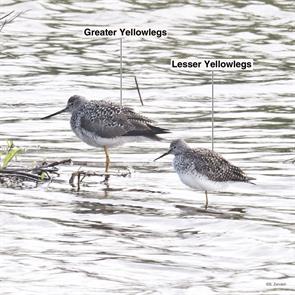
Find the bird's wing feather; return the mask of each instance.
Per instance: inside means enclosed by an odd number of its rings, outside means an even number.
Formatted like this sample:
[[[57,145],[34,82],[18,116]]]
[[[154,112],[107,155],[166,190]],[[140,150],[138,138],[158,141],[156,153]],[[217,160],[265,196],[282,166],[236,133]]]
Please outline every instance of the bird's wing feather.
[[[116,124],[113,123],[110,119],[104,118],[92,120],[86,116],[82,116],[84,117],[81,117],[81,128],[87,131],[92,133],[97,136],[105,138],[111,138],[124,135],[127,132],[128,128],[126,128],[127,125],[124,119],[122,118],[117,118],[116,120]]]
[[[230,163],[225,159],[218,154],[209,150],[205,149],[198,149],[192,151],[198,157],[198,161],[196,169],[200,171],[207,176],[210,180],[215,181],[237,181],[246,182],[250,180],[245,174],[239,167],[235,166]]]
[[[141,122],[146,123],[151,123],[154,121],[140,114],[135,112],[132,108],[128,107],[123,107],[122,110],[126,116],[129,120]]]

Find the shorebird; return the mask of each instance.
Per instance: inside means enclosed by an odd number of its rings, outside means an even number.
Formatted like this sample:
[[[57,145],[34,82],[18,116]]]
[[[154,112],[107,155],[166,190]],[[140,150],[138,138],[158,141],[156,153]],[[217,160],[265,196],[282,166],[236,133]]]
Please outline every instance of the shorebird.
[[[152,120],[133,111],[134,109],[102,100],[98,101],[94,100],[88,101],[83,96],[75,95],[70,97],[65,108],[57,112],[40,119],[47,119],[64,112],[68,112],[71,113],[70,125],[76,136],[88,145],[96,147],[103,147],[104,149],[106,159],[105,164],[105,181],[107,181],[109,177],[108,173],[110,164],[110,160],[108,148],[121,145],[125,143],[147,139],[156,140],[162,140],[156,135],[170,132],[166,129],[152,125]]]
[[[240,168],[231,164],[219,154],[211,150],[203,148],[191,149],[184,140],[178,139],[171,142],[169,151],[154,160],[155,161],[169,154],[173,154],[174,156],[173,165],[181,181],[186,185],[197,190],[205,191],[205,195],[206,199],[205,204],[205,210],[208,206],[208,191],[223,191],[230,183],[253,183],[249,180],[254,180],[255,178],[248,177]]]

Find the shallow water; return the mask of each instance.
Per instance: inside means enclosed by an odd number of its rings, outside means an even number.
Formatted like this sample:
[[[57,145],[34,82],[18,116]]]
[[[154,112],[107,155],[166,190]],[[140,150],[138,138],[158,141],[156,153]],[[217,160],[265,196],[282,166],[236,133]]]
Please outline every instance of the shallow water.
[[[0,140],[3,147],[7,138],[12,138],[17,146],[26,147],[26,152],[18,157],[18,162],[32,167],[37,161],[73,159],[74,165],[61,167],[59,181],[26,190],[0,189],[1,248],[0,281],[2,294],[273,294],[295,294],[294,209],[295,205],[294,126],[294,36],[295,4],[291,1],[208,1],[204,2],[186,1],[159,1],[153,4],[148,1],[4,1],[0,3],[1,12],[28,10],[24,15],[5,27],[1,33],[0,100]],[[68,115],[62,115],[46,121],[35,120],[63,107],[71,94],[79,94],[91,98],[119,100],[119,40],[87,38],[82,34],[86,25],[118,25],[124,23],[135,25],[151,25],[169,29],[169,37],[162,40],[123,39],[124,103],[154,119],[160,126],[171,130],[163,142],[132,143],[111,150],[112,171],[123,170],[127,167],[133,172],[130,178],[112,177],[109,187],[99,184],[100,178],[88,178],[78,194],[68,184],[71,172],[79,170],[81,160],[89,164],[88,170],[102,170],[104,161],[103,150],[92,148],[79,141],[70,130]],[[171,167],[172,156],[155,162],[151,161],[166,150],[173,138],[185,138],[192,146],[210,148],[211,124],[211,72],[183,73],[169,70],[170,57],[254,58],[255,70],[246,72],[215,72],[215,149],[256,179],[256,185],[234,186],[229,192],[209,194],[210,212],[203,211],[204,193],[193,191],[181,183]],[[140,105],[133,78],[134,74],[138,78],[145,105]]]

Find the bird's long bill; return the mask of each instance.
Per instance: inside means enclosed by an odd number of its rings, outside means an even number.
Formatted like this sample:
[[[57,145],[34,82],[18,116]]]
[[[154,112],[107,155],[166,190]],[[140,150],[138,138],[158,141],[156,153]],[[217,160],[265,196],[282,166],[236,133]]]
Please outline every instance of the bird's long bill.
[[[153,160],[155,161],[171,153],[171,150],[169,150],[169,151],[163,154],[157,158]]]
[[[41,120],[46,119],[47,119],[54,116],[67,111],[67,108],[65,108],[57,112],[50,115],[46,116],[42,118],[41,119]]]

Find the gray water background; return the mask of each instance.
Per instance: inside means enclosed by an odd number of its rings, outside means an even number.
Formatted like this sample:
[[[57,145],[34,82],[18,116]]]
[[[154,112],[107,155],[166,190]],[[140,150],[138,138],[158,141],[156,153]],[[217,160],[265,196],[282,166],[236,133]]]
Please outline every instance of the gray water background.
[[[15,144],[26,149],[15,164],[34,166],[38,161],[72,159],[74,163],[87,162],[80,168],[102,172],[104,163],[103,150],[90,147],[78,140],[69,128],[69,115],[62,115],[47,121],[35,120],[64,107],[69,95],[78,94],[91,98],[119,101],[119,39],[88,38],[83,35],[83,29],[88,26],[151,26],[169,30],[169,37],[157,39],[123,39],[124,103],[155,120],[158,125],[171,130],[163,142],[131,143],[111,150],[112,171],[123,170],[127,167],[133,172],[130,178],[112,177],[109,188],[99,183],[99,178],[87,178],[79,194],[67,184],[71,173],[80,169],[79,164],[61,167],[59,180],[36,188],[22,190],[0,187],[0,294],[254,294],[295,294],[295,251],[294,144],[295,140],[294,117],[294,63],[295,3],[291,1],[68,1],[13,1],[1,0],[0,12],[29,10],[0,32],[0,142],[4,147],[8,138],[13,138]],[[234,187],[231,192],[209,193],[210,213],[203,213],[204,194],[192,190],[181,183],[171,167],[172,156],[156,162],[151,161],[168,149],[171,139],[184,138],[191,146],[210,148],[211,72],[179,72],[170,70],[169,63],[171,58],[197,57],[212,58],[253,58],[255,63],[254,72],[215,72],[215,149],[256,179],[256,186]],[[138,78],[145,105],[140,105],[133,78],[134,74]]]

